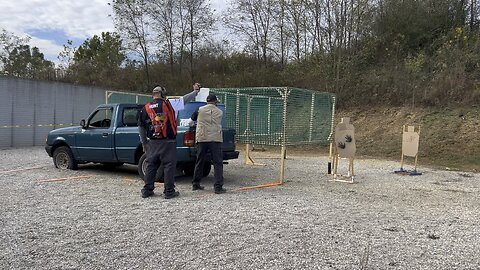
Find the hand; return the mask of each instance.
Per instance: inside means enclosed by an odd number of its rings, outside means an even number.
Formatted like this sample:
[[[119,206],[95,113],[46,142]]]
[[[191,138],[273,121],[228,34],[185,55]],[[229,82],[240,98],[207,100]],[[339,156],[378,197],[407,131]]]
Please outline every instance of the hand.
[[[195,83],[193,86],[193,90],[195,91],[199,91],[201,87],[200,83]]]

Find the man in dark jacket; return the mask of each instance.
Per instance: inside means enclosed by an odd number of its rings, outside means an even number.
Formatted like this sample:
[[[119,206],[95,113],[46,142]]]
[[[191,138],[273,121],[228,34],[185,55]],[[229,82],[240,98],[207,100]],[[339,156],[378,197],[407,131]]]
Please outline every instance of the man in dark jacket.
[[[177,126],[175,109],[171,102],[166,98],[167,93],[165,88],[161,86],[156,86],[153,90],[153,101],[146,104],[140,112],[138,122],[140,138],[143,148],[147,156],[146,160],[147,164],[144,180],[145,184],[141,192],[143,199],[154,195],[154,185],[156,173],[160,166],[163,168],[164,184],[164,197],[168,199],[176,197],[180,194],[175,189],[174,180],[177,160],[176,145]],[[199,90],[199,84],[195,84],[193,92],[184,96],[180,100],[182,106],[194,99]]]

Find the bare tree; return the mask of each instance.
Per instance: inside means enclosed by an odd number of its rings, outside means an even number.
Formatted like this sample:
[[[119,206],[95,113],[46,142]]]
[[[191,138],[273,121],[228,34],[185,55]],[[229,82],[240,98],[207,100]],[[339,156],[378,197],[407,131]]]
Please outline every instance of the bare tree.
[[[282,65],[286,64],[288,58],[288,54],[289,34],[287,26],[287,21],[289,20],[287,10],[287,5],[286,0],[280,0],[274,11],[275,14],[278,14],[275,16],[273,16],[274,20],[274,28],[276,33],[280,48],[279,47],[279,52],[274,49],[273,50],[279,57],[280,62]]]
[[[215,21],[212,10],[208,1],[204,0],[184,0],[186,5],[186,12],[188,23],[189,56],[190,68],[190,75],[193,83],[195,75],[194,72],[194,56],[196,45],[202,41],[213,29]]]
[[[232,6],[229,11],[230,16],[224,20],[226,24],[234,33],[246,37],[246,42],[252,47],[257,60],[262,60],[266,65],[269,54],[270,46],[272,41],[270,39],[273,34],[273,11],[272,7],[277,2],[272,0],[237,0],[232,3]]]
[[[301,54],[306,52],[305,51],[301,44],[307,42],[305,35],[306,30],[305,25],[305,2],[301,0],[290,0],[289,2],[288,9],[290,21],[289,23],[291,27],[295,46],[295,57],[297,61],[301,59]]]
[[[115,17],[114,22],[118,33],[120,33],[125,42],[127,49],[138,54],[142,58],[147,82],[150,83],[149,61],[151,48],[151,33],[149,27],[149,22],[146,10],[146,0],[113,0],[112,5]]]
[[[306,3],[306,13],[311,22],[306,25],[306,30],[310,32],[310,35],[312,39],[311,44],[311,52],[321,52],[324,46],[323,41],[322,25],[323,21],[323,5],[322,0],[307,0]]]
[[[148,13],[152,19],[152,26],[155,31],[157,40],[156,39],[156,44],[160,47],[164,47],[166,51],[167,59],[170,69],[172,75],[174,74],[175,54],[175,48],[176,22],[177,18],[176,14],[177,8],[176,9],[177,1],[173,0],[149,0]]]

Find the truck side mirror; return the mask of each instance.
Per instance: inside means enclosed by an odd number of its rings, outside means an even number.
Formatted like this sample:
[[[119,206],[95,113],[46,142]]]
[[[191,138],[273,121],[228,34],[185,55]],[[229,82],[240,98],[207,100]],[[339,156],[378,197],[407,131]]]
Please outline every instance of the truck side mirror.
[[[80,126],[85,129],[86,129],[86,124],[84,119],[83,118],[80,122]]]

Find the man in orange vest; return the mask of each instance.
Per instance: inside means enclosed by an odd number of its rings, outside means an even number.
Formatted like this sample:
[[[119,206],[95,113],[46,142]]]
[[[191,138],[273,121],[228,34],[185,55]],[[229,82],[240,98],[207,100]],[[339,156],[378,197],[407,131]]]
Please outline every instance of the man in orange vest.
[[[176,141],[177,127],[175,109],[166,97],[167,93],[165,88],[161,86],[156,86],[153,90],[153,101],[146,104],[139,114],[138,124],[141,143],[147,156],[147,165],[144,180],[145,184],[141,192],[143,199],[154,195],[154,187],[155,177],[158,169],[162,164],[164,179],[164,195],[165,199],[170,199],[179,196],[179,192],[175,190],[174,178],[175,176],[177,159],[176,152]],[[193,92],[189,94],[194,98],[199,91],[200,85],[195,83]]]

